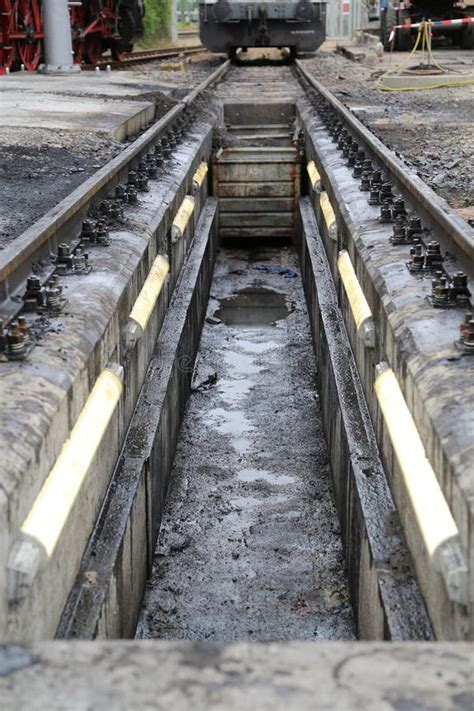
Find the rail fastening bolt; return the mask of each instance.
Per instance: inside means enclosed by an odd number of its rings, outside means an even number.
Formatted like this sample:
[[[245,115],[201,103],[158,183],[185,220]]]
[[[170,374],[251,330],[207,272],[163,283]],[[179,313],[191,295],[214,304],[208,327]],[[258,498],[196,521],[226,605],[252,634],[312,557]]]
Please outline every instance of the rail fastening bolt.
[[[471,318],[467,324],[467,331],[464,336],[463,344],[465,349],[470,352],[474,352],[474,319]]]
[[[432,240],[427,244],[425,262],[427,267],[432,268],[437,265],[441,264],[444,261],[441,252],[439,242]]]
[[[82,223],[81,236],[81,240],[86,241],[94,241],[95,239],[96,224],[94,220],[90,218],[86,218]]]
[[[61,292],[60,288],[56,287],[46,287],[46,305],[49,310],[55,313],[61,312]]]
[[[127,193],[127,197],[128,203],[132,204],[136,204],[138,201],[137,191],[135,187],[130,187]]]
[[[97,243],[103,244],[108,242],[109,234],[106,224],[104,220],[100,220],[97,224],[96,237]]]
[[[25,339],[25,343],[29,341],[30,333],[25,318],[20,316],[19,318],[18,316],[18,327],[21,333],[24,335]]]
[[[367,171],[362,174],[362,176],[360,184],[360,190],[366,192],[370,191],[371,181],[371,171]]]
[[[452,285],[453,291],[455,295],[457,303],[461,306],[465,306],[469,303],[470,293],[468,288],[467,275],[461,271],[457,271],[453,276],[452,281]]]
[[[391,182],[386,181],[381,184],[380,189],[380,198],[382,202],[386,200],[388,200],[392,201],[393,197]]]
[[[469,323],[472,319],[474,315],[470,312],[466,312],[468,313],[465,313],[464,321],[460,324],[460,335],[461,341],[464,341],[466,337],[468,334],[469,327]]]
[[[422,227],[420,218],[416,216],[410,216],[408,219],[407,234],[410,239],[414,237],[414,235],[422,232]]]
[[[7,342],[7,349],[9,354],[14,357],[18,357],[23,355],[25,351],[25,336],[21,331],[17,323],[12,323],[9,331],[6,338]]]
[[[390,242],[395,245],[404,244],[407,242],[406,236],[406,230],[405,226],[397,222],[393,226],[393,233],[391,239],[390,237]]]
[[[393,202],[393,212],[394,216],[401,215],[406,215],[405,203],[402,197],[396,197]]]
[[[144,173],[139,173],[137,180],[137,190],[140,192],[145,192],[149,191],[148,180],[148,173],[146,172]]]
[[[436,305],[442,306],[446,306],[449,301],[449,286],[446,277],[443,276],[439,279],[432,279],[432,294],[433,300]]]
[[[423,268],[424,264],[424,256],[422,246],[421,244],[417,244],[412,246],[410,250],[411,260],[410,267],[410,271],[420,272]]]
[[[371,188],[370,193],[368,200],[369,205],[380,205],[379,192],[378,188]]]
[[[127,190],[124,184],[118,184],[115,188],[115,198],[119,200],[126,200],[127,196]]]
[[[381,204],[380,217],[380,222],[385,223],[391,223],[392,221],[392,217],[391,206],[389,202],[385,202]],[[377,190],[377,194],[378,196],[378,192]]]
[[[44,301],[44,290],[39,277],[35,275],[32,275],[27,278],[26,290],[22,298],[24,302],[24,307],[25,311],[35,311],[37,307],[42,305]]]

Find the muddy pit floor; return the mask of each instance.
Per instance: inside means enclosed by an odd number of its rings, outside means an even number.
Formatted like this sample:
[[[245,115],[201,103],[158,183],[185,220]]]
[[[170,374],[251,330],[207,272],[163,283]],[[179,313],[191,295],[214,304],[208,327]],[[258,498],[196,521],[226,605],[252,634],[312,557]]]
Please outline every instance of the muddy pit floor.
[[[137,633],[137,638],[239,640],[316,639],[355,639],[355,632],[337,516],[332,496],[327,452],[322,428],[310,331],[300,276],[289,278],[255,269],[260,264],[288,267],[298,273],[296,256],[288,249],[250,251],[224,250],[218,258],[190,396],[180,435],[160,534]]]

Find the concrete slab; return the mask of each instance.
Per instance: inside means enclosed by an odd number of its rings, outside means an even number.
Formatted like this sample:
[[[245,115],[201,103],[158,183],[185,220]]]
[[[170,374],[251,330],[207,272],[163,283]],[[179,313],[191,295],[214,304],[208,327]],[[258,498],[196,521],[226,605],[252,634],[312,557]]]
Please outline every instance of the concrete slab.
[[[29,94],[27,102],[29,111],[25,111],[25,97],[23,93],[11,91],[1,97],[2,111],[0,118],[0,127],[14,126],[19,127],[74,131],[84,129],[88,131],[106,133],[116,140],[124,140],[128,136],[136,133],[153,119],[155,112],[155,105],[150,102],[101,100],[92,98],[63,96],[51,94]]]
[[[473,699],[471,647],[462,643],[326,643],[300,642],[261,644],[244,642],[227,646],[187,642],[123,642],[47,642],[24,647],[11,645],[0,647],[0,695],[3,711],[75,710],[116,711],[135,709],[161,711],[189,709],[239,711],[245,708],[261,711],[317,711],[321,710],[382,711],[417,709],[425,711],[470,711]]]
[[[105,133],[115,140],[122,140],[135,133],[153,120],[156,112],[155,97],[159,94],[169,95],[174,87],[157,82],[138,80],[130,71],[119,74],[106,72],[85,72],[76,77],[33,75],[16,73],[2,78],[0,82],[0,103],[2,107],[0,127],[31,128],[68,131],[87,130],[93,132]]]
[[[447,87],[474,84],[474,73],[451,73],[432,75],[414,75],[401,72],[402,73],[385,76],[380,84],[381,88],[394,89],[424,89],[436,87]]]

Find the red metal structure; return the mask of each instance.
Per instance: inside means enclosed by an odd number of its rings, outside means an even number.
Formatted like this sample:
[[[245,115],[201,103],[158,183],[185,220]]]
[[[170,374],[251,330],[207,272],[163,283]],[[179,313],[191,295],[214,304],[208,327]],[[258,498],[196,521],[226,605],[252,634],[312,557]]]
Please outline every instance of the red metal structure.
[[[120,60],[125,52],[131,50],[133,39],[142,34],[142,4],[134,0],[123,1],[117,0],[85,0],[69,3],[73,49],[75,63],[97,63],[105,50],[110,49],[113,60]],[[0,0],[0,75],[22,63],[26,70],[33,71],[37,69],[43,55],[43,33],[41,0]]]

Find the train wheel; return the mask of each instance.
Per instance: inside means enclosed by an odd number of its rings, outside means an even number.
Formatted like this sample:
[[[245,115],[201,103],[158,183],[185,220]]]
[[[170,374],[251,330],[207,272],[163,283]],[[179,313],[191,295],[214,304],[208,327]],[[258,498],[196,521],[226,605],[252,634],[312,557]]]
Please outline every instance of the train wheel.
[[[84,11],[82,7],[74,6],[70,6],[70,17],[72,36],[72,45],[75,64],[81,64],[84,58],[84,40],[82,37],[82,32],[85,25]]]
[[[32,40],[31,42],[20,40],[17,44],[20,63],[23,64],[27,71],[35,71],[38,67],[40,61],[42,50],[42,44],[40,40]]]
[[[101,37],[97,35],[91,35],[86,37],[84,45],[84,57],[86,62],[93,65],[98,63],[101,59],[103,47]]]
[[[15,46],[14,42],[10,42],[9,46],[0,46],[0,74],[4,73],[7,68],[9,71],[12,67],[15,59]]]
[[[39,5],[37,0],[19,0],[16,7],[16,28],[14,28],[14,33],[24,35],[16,40],[17,50],[20,62],[27,70],[32,71],[36,70],[40,61],[42,50],[42,41],[36,36],[42,33],[41,13]]]
[[[74,64],[81,64],[84,59],[84,41],[77,40],[73,41],[72,48],[73,46]]]

